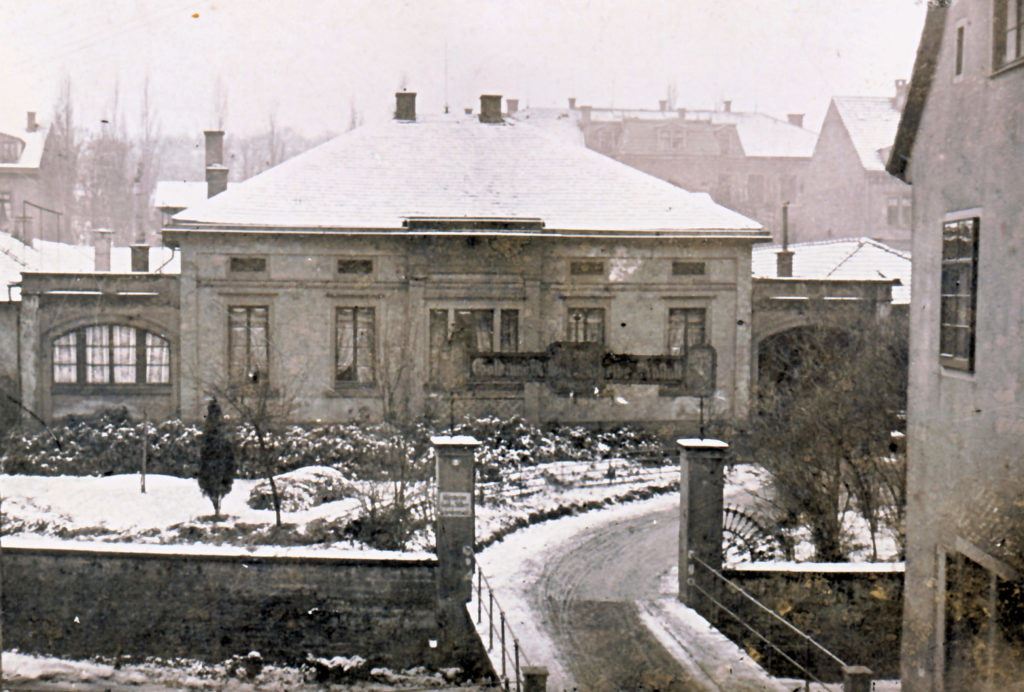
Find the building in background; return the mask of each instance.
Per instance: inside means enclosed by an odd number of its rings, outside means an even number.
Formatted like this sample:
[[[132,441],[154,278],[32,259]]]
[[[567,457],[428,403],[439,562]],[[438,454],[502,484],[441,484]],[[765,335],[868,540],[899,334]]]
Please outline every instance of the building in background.
[[[1020,291],[1024,236],[1024,115],[1020,106],[1024,101],[1024,4],[1013,0],[960,0],[929,5],[906,104],[887,170],[911,184],[913,196],[913,287],[908,426],[908,538],[902,646],[902,689],[906,691],[1014,689],[1024,677],[1024,455],[1024,292]]]
[[[34,112],[27,112],[25,121],[16,124],[0,123],[0,232],[7,233],[29,245],[35,240],[73,243],[64,215],[51,198],[52,187],[47,179],[51,168],[47,148],[48,128],[43,127]]]
[[[758,221],[781,241],[781,206],[798,198],[800,182],[814,149],[816,133],[803,128],[803,114],[791,114],[785,122],[763,113],[732,111],[730,101],[725,101],[721,110],[672,109],[666,101],[661,102],[658,109],[616,109],[577,105],[574,99],[569,99],[568,109],[524,109],[515,115],[518,119],[552,128],[563,123],[574,123],[582,132],[587,147],[690,191],[710,193],[715,202]]]
[[[804,170],[799,193],[790,209],[790,237],[794,242],[869,237],[905,251],[910,248],[911,222],[911,196],[909,186],[886,171],[885,165],[894,141],[901,111],[906,100],[907,86],[905,80],[897,80],[895,96],[889,97],[838,96],[831,100],[809,163]]]

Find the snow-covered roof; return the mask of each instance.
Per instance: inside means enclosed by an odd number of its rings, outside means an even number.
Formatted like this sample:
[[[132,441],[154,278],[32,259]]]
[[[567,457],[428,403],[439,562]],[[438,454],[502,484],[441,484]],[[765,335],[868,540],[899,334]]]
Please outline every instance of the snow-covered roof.
[[[837,96],[832,99],[839,115],[847,130],[864,168],[871,171],[884,171],[888,156],[895,139],[901,112],[894,107],[892,97]]]
[[[862,280],[899,280],[900,284],[893,287],[892,304],[909,304],[911,287],[911,257],[909,252],[901,251],[870,238],[856,238],[789,244],[789,250],[793,252],[793,278],[813,279]],[[754,278],[778,278],[776,253],[782,248],[778,245],[758,245],[752,249],[752,270]]]
[[[150,273],[165,275],[180,274],[180,253],[175,252],[172,248],[161,246],[154,246],[149,248],[149,261]],[[131,247],[111,247],[110,273],[123,274],[132,273],[131,266]]]
[[[203,181],[196,182],[192,181],[163,180],[157,181],[153,195],[153,206],[159,209],[163,208],[180,210],[198,204],[207,198],[207,184]]]
[[[817,138],[816,133],[764,113],[750,112],[688,109],[682,112],[686,122],[708,122],[713,125],[735,125],[745,155],[752,157],[810,157],[813,153]],[[612,109],[601,109],[591,111],[591,120],[595,122],[620,122],[627,119],[645,120],[680,121],[680,111],[672,110]]]
[[[22,141],[25,145],[17,162],[0,163],[0,171],[7,169],[35,169],[40,168],[46,139],[47,129],[38,123],[34,131],[27,130],[27,122],[23,120],[19,123],[10,122],[6,119],[0,123],[0,133],[14,137]]]
[[[713,202],[708,194],[690,192],[522,122],[482,123],[475,115],[425,118],[412,122],[395,121],[357,128],[175,215],[172,228],[220,228],[281,230],[304,229],[361,232],[430,232],[430,221],[443,223],[461,220],[507,220],[512,232],[538,234],[637,234],[645,236],[765,237],[760,224]]]
[[[19,299],[20,295],[18,291],[8,292],[8,286],[20,282],[22,272],[67,272],[71,273],[90,272],[94,270],[94,249],[90,246],[81,246],[34,239],[32,245],[26,245],[8,233],[0,232],[0,302]]]

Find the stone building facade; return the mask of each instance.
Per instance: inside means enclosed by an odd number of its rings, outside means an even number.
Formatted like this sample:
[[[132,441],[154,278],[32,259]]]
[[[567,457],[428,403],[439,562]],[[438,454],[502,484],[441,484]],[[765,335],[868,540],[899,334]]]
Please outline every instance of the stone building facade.
[[[961,0],[929,6],[909,95],[887,170],[912,184],[914,217],[908,440],[907,568],[904,617],[902,682],[904,691],[1010,689],[1024,679],[1024,636],[1020,635],[1024,605],[1024,471],[1020,445],[1024,439],[1024,299],[1020,290],[1020,257],[1024,255],[1024,200],[1019,191],[1024,173],[1024,149],[1020,103],[1024,103],[1024,50],[1021,42],[1022,6],[1010,1]]]

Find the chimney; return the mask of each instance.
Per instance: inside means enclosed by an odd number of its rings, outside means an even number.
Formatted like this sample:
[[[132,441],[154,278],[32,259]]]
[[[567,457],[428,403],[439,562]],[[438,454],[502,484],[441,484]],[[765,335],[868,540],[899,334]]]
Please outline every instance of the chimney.
[[[473,113],[473,109],[468,107],[466,108],[464,108],[464,114],[466,115],[470,115]]]
[[[892,102],[895,110],[902,111],[907,101],[909,86],[906,79],[897,79],[895,82],[895,95]]]
[[[677,110],[678,116],[680,120],[685,120],[687,112],[687,108],[678,108]]]
[[[732,102],[731,100],[724,100],[723,103],[723,111],[729,113],[727,112],[731,112],[731,108]]]
[[[506,98],[506,106],[507,114],[511,116],[516,114],[518,110],[519,100],[511,98]]]
[[[501,108],[502,95],[480,95],[480,108],[479,121],[485,123],[500,123],[504,122],[502,117]]]
[[[207,192],[208,198],[212,197],[226,190],[228,183],[228,177],[229,169],[222,166],[210,166],[206,168],[206,174]]]
[[[111,252],[113,232],[108,229],[94,229],[94,271],[110,272]]]
[[[416,92],[396,92],[396,107],[394,119],[401,121],[416,121],[416,108],[415,104]]]
[[[27,132],[36,132],[38,129],[38,124],[36,118],[36,112],[32,111],[27,111],[27,126],[26,128]]]
[[[787,117],[790,124],[801,128],[803,127],[804,113],[791,113],[787,115]]]
[[[592,106],[580,106],[579,110],[581,111],[581,122],[584,124],[590,124],[591,118]]]
[[[789,203],[785,202],[782,207],[782,250],[777,253],[777,277],[784,278],[792,277],[793,273],[793,252],[788,250],[788,207]]]
[[[130,245],[131,261],[131,272],[136,273],[149,272],[149,247],[146,245]]]
[[[568,105],[570,110],[574,110],[576,107],[576,98],[574,97],[569,97],[568,100]]]
[[[668,105],[668,101],[664,99],[660,100],[659,101],[659,111],[664,113],[667,109]]]

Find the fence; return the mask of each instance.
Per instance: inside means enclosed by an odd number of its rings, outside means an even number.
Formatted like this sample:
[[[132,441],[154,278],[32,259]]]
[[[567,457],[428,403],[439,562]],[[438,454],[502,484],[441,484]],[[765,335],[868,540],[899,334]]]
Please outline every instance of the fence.
[[[810,690],[812,681],[822,689],[828,689],[826,683],[842,680],[842,692],[857,692],[871,690],[871,671],[863,666],[851,666],[782,616],[764,604],[691,551],[689,556],[691,563],[699,567],[709,579],[692,579],[690,586],[737,625],[757,642],[757,648],[763,651],[760,662],[773,675],[803,679],[805,690]],[[746,619],[723,601],[729,591],[761,617],[759,627]],[[779,642],[780,636],[776,635],[780,630],[788,640],[797,640],[802,651],[795,651],[791,644],[785,651]],[[702,613],[714,622],[711,613]]]
[[[528,665],[519,643],[507,621],[506,615],[498,603],[493,590],[478,565],[474,565],[474,586],[472,590],[472,600],[466,605],[476,625],[477,631],[488,654],[495,672],[505,692],[523,692],[523,668]]]

